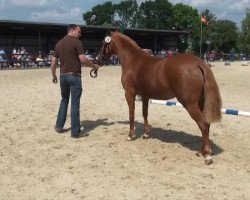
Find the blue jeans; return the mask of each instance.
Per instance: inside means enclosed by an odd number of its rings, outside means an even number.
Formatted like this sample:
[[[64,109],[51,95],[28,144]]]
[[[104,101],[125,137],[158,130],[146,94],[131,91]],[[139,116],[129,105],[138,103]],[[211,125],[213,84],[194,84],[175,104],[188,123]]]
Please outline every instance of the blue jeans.
[[[71,135],[78,135],[80,131],[80,115],[79,111],[80,109],[80,100],[82,92],[82,85],[81,78],[82,77],[73,75],[67,74],[62,74],[64,75],[60,75],[60,79],[61,95],[62,97],[56,123],[56,127],[59,129],[63,129],[66,119],[69,100],[70,94],[71,92]]]

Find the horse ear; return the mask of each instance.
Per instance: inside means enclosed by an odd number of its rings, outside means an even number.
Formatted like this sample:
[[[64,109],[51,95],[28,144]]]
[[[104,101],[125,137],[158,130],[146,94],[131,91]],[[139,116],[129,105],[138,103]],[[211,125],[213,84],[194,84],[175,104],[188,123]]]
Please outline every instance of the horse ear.
[[[111,36],[113,34],[112,30],[107,30],[106,32],[106,36]]]

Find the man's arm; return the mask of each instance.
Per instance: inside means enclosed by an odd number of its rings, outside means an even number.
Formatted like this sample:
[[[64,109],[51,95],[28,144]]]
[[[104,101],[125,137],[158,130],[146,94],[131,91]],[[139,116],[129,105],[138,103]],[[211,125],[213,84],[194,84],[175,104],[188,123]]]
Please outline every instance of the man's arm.
[[[82,55],[79,55],[79,58],[82,64],[86,65],[87,67],[91,67],[95,69],[96,70],[98,70],[100,66],[100,65],[95,64],[90,61],[84,54],[80,54]]]
[[[53,83],[57,83],[56,69],[57,63],[57,58],[53,56],[52,55],[51,66],[52,80]]]

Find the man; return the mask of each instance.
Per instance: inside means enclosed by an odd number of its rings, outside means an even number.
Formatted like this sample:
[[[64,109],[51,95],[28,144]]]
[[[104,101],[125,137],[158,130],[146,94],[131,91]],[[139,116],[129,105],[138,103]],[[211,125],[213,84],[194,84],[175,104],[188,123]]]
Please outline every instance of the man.
[[[53,83],[57,83],[56,68],[57,62],[60,58],[60,81],[61,95],[62,97],[55,127],[55,129],[58,133],[62,133],[66,118],[69,100],[70,92],[71,94],[71,137],[77,138],[89,135],[81,131],[80,122],[80,115],[79,111],[81,94],[82,94],[81,69],[81,64],[91,67],[98,71],[100,65],[97,65],[88,60],[84,54],[83,46],[79,38],[81,35],[81,30],[79,26],[74,24],[68,25],[67,35],[56,44],[54,52],[51,63],[52,81]]]
[[[6,67],[7,63],[5,57],[5,53],[4,48],[1,48],[0,46],[0,68],[2,68]]]

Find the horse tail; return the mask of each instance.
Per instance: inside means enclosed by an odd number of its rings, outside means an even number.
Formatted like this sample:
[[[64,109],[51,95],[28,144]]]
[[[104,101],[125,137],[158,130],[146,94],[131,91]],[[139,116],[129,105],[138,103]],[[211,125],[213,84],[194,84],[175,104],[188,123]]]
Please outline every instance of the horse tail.
[[[220,94],[219,89],[214,76],[209,66],[204,63],[200,65],[200,67],[203,73],[205,85],[204,86],[204,106],[203,113],[204,113],[208,123],[210,123],[210,124],[214,122],[220,121],[222,117],[221,112],[222,103]]]

